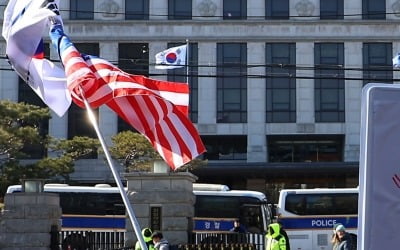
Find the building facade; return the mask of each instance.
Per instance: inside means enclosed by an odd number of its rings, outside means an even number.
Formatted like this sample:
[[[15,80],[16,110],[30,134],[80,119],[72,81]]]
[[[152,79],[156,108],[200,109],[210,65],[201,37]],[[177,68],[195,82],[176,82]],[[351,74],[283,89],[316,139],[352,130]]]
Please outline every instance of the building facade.
[[[68,34],[82,52],[100,56],[114,63],[127,72],[176,81],[189,81],[191,89],[190,100],[191,104],[190,117],[197,127],[208,150],[203,157],[208,160],[208,165],[192,171],[202,182],[225,183],[233,188],[254,189],[268,193],[275,199],[276,190],[283,188],[310,187],[353,187],[358,185],[358,169],[360,137],[361,88],[369,82],[397,83],[400,74],[392,69],[392,58],[400,49],[400,0],[84,0],[61,1],[59,8]],[[58,138],[71,138],[76,135],[96,136],[88,123],[86,127],[85,111],[74,106],[62,117],[53,116],[48,122],[47,133]],[[160,70],[154,68],[155,54],[168,48],[186,42],[190,43],[188,69]],[[40,103],[31,91],[18,78],[14,71],[1,70],[0,75],[0,98]],[[91,159],[80,160],[72,177],[81,182],[113,182],[102,156]],[[100,129],[109,144],[113,135],[128,128],[126,124],[105,106],[97,110]],[[51,59],[58,59],[56,50],[47,48]],[[0,60],[2,69],[10,69],[6,60]],[[4,55],[5,45],[3,40],[1,49]]]

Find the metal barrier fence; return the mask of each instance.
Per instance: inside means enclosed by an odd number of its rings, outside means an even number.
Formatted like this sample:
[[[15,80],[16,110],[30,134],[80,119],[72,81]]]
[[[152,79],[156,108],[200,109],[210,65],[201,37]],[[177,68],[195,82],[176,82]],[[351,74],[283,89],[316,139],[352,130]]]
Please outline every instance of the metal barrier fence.
[[[188,233],[188,244],[173,245],[169,246],[171,250],[242,250],[265,250],[265,236],[262,234],[257,234],[247,233],[243,234],[239,233]],[[50,249],[75,250],[133,250],[134,248],[125,246],[125,232],[103,232],[81,231],[62,231],[57,235],[58,241],[58,246],[53,247]]]
[[[61,231],[60,234],[60,245],[62,250],[113,250],[125,247],[124,246],[125,232],[102,232],[80,231]]]
[[[190,244],[230,244],[239,243],[243,246],[246,244],[254,245],[256,249],[255,250],[265,250],[265,234],[243,233],[189,233],[188,242]]]
[[[256,250],[255,246],[254,244],[236,243],[217,244],[219,243],[215,244],[188,244],[175,246],[177,250]],[[170,250],[175,250],[173,246],[172,249],[170,247]]]

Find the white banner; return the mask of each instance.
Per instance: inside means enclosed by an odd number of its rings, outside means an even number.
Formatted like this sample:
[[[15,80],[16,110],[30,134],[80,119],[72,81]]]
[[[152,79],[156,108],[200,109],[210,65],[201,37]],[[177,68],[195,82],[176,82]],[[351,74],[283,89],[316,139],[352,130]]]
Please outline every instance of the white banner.
[[[366,250],[389,249],[399,249],[400,243],[400,239],[399,235],[400,229],[400,86],[392,84],[374,84],[367,84],[363,89],[362,102],[361,126],[360,161],[360,184],[358,234],[358,249]]]

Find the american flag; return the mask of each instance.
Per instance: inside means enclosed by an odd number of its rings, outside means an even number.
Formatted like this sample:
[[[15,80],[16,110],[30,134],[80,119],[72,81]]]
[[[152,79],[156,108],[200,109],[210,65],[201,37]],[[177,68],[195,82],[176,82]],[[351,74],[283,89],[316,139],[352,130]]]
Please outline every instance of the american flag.
[[[80,106],[85,107],[77,86],[81,86],[84,91],[85,97],[92,107],[96,108],[101,105],[106,104],[128,123],[147,138],[171,168],[175,169],[185,164],[204,152],[205,148],[195,127],[187,116],[189,88],[187,83],[181,83],[157,80],[138,75],[132,75],[122,71],[114,65],[103,59],[86,55],[82,56],[76,48],[72,45],[68,47],[62,44],[69,43],[67,36],[63,36],[60,48],[67,47],[60,50],[60,55],[65,68],[67,79],[67,84],[72,94],[73,101]]]
[[[51,2],[55,7],[60,1],[32,0],[21,1],[15,0],[9,0],[4,13],[3,29],[2,34],[7,43],[6,52],[14,69],[32,88],[47,105],[60,116],[64,114],[70,105],[71,99],[80,106],[84,107],[80,94],[77,87],[82,87],[86,98],[93,108],[106,104],[128,123],[147,138],[171,168],[175,169],[195,158],[206,150],[196,129],[187,116],[188,110],[189,88],[186,83],[180,83],[156,80],[136,75],[127,74],[105,60],[88,56],[82,56],[63,32],[62,20],[58,13],[48,8],[44,7]],[[53,44],[60,45],[59,49],[65,71],[44,58],[40,48],[44,31],[47,27],[50,18],[58,21],[58,29],[54,29],[50,34]],[[58,43],[61,38],[62,43]]]

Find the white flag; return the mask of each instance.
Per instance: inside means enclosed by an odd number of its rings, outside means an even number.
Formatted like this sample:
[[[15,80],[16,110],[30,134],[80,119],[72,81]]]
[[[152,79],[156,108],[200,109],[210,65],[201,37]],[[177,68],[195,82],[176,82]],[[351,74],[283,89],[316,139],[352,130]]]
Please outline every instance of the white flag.
[[[184,67],[186,64],[186,62],[187,44],[184,45],[170,48],[156,54],[156,64],[155,68],[158,69],[172,69]]]
[[[394,57],[393,57],[392,61],[394,69],[395,68],[400,68],[400,53],[399,53]]]
[[[26,1],[10,0],[4,12],[4,17],[2,34],[6,41],[6,53],[13,68],[24,81],[30,86],[49,108],[53,110],[57,115],[62,116],[69,108],[71,101],[70,94],[66,86],[66,80],[64,70],[58,67],[48,60],[44,58],[42,43],[42,34],[47,30],[48,17],[56,15],[50,10],[43,7],[48,2],[44,0],[34,0]],[[56,0],[57,5],[59,0]]]

